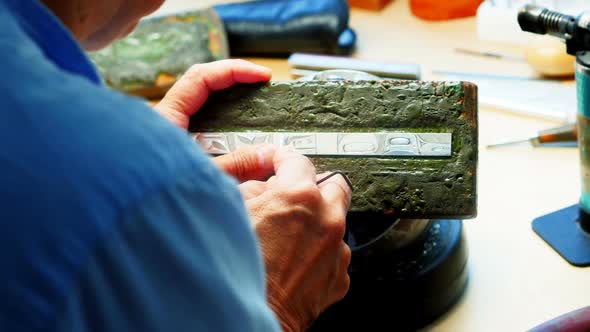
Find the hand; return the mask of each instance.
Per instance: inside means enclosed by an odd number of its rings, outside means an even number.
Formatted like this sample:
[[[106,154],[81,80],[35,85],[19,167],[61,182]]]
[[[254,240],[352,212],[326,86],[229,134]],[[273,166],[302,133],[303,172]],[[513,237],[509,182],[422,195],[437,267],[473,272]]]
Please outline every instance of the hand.
[[[332,177],[318,186],[315,181],[324,176],[317,176],[315,169],[309,159],[297,153],[281,149],[275,151],[264,147],[252,147],[235,155],[231,154],[216,158],[216,163],[242,181],[247,180],[249,173],[260,179],[271,174],[270,165],[274,165],[275,175],[265,182],[254,180],[243,182],[240,186],[257,233],[265,261],[269,304],[279,319],[284,331],[303,331],[329,306],[343,298],[349,288],[349,278],[347,271],[351,255],[349,247],[342,241],[345,229],[345,218],[350,204],[351,192],[346,182],[339,176]]]
[[[253,83],[270,81],[271,73],[270,69],[242,60],[222,60],[210,63],[193,65],[167,93],[164,97],[158,104],[154,106],[155,110],[175,124],[182,128],[187,129],[189,122],[191,116],[198,111],[205,102],[211,92],[219,90],[225,89],[237,83]]]
[[[265,180],[274,173],[273,159],[276,152],[276,146],[268,144],[258,144],[260,145],[248,146],[236,150],[230,153],[213,158],[214,163],[227,173],[240,182],[239,188],[245,200],[255,197],[266,190],[266,182],[259,180]]]

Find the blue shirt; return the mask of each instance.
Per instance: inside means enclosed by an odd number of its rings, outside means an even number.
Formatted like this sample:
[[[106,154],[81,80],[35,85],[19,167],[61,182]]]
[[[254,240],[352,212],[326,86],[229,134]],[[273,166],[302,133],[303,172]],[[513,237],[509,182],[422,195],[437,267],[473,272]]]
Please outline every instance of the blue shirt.
[[[111,91],[102,84],[92,65],[69,33],[53,15],[36,0],[0,0],[0,183],[0,331],[257,331],[280,330],[275,316],[266,304],[263,263],[236,182],[222,173],[185,133],[162,118],[142,101]]]

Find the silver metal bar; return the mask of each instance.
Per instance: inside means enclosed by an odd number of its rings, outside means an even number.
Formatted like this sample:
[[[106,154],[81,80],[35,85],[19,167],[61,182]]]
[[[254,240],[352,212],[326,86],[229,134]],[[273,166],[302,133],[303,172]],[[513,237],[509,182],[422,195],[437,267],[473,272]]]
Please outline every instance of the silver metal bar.
[[[304,155],[313,156],[348,156],[371,157],[412,156],[437,157],[450,157],[452,153],[452,133],[379,132],[366,133],[362,132],[268,132],[249,131],[245,132],[216,132],[192,133],[195,140],[210,154],[217,155],[229,153],[241,147],[263,143],[274,144],[280,146],[290,146]]]

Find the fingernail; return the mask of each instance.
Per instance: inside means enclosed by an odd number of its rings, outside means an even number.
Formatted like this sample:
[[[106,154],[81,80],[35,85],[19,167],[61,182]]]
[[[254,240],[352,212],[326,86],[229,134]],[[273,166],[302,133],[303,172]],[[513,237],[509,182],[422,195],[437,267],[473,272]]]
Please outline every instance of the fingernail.
[[[271,69],[265,66],[260,65],[258,64],[254,64],[254,66],[256,66],[258,70],[268,72],[270,73],[271,71]]]
[[[253,65],[255,66],[257,71],[264,74],[265,75],[271,77],[272,75],[272,70],[270,68],[256,64]]]
[[[257,151],[258,153],[258,160],[259,166],[261,169],[265,169],[273,166],[273,163],[272,163],[274,155],[276,151],[276,147],[274,145],[268,144],[264,144],[260,146],[259,146]]]

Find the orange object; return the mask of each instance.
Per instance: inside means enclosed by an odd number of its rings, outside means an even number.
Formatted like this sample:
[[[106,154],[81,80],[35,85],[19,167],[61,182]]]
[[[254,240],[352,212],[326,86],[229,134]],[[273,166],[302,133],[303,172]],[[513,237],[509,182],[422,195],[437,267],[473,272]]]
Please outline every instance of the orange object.
[[[437,21],[468,17],[475,15],[479,6],[484,0],[450,0],[446,1],[442,0],[409,0],[412,13],[417,17],[427,20]]]
[[[391,0],[348,0],[349,6],[376,11],[382,10],[385,6],[391,2]]]

